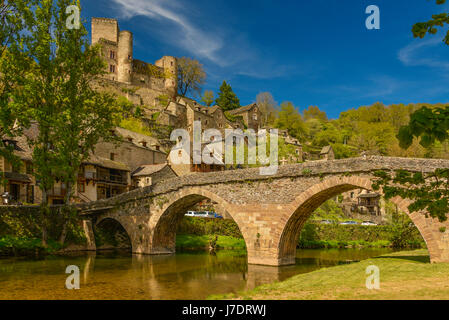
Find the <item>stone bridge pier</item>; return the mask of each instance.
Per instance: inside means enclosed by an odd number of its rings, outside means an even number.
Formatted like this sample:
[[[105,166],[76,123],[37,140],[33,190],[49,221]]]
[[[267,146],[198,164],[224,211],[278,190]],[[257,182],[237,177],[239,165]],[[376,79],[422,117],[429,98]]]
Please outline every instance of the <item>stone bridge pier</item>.
[[[278,173],[273,176],[260,176],[258,169],[251,169],[192,175],[169,180],[151,187],[135,190],[117,197],[89,204],[81,209],[87,220],[91,219],[92,223],[85,223],[85,229],[97,225],[106,219],[116,220],[122,225],[130,237],[133,253],[144,254],[167,254],[175,252],[176,234],[177,226],[187,210],[200,201],[207,199],[214,201],[221,210],[227,212],[237,224],[244,238],[247,247],[248,263],[252,264],[276,266],[294,264],[298,237],[305,223],[316,209],[327,200],[344,192],[356,189],[364,189],[371,190],[372,172],[381,169],[390,170],[401,169],[413,171],[433,170],[437,168],[449,168],[449,160],[411,159],[370,157],[366,159],[357,158],[324,162],[320,161],[280,167]],[[442,223],[417,212],[410,214],[407,209],[409,200],[397,198],[392,200],[400,210],[406,213],[417,227],[427,245],[432,262],[449,262],[449,222]]]

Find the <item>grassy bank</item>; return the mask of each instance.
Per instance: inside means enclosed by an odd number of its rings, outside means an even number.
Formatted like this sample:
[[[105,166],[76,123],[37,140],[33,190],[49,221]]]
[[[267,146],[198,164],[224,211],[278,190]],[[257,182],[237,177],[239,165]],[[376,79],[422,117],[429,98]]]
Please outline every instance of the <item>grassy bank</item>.
[[[213,235],[204,235],[200,236],[194,235],[177,235],[176,240],[176,247],[179,249],[208,249],[210,241],[216,237]],[[238,250],[246,249],[245,243],[243,239],[229,236],[223,236],[219,235],[217,242],[217,249],[240,249]]]
[[[310,249],[335,248],[377,248],[392,247],[425,248],[425,244],[418,230],[414,226],[404,231],[400,230],[393,226],[370,226],[354,225],[322,224],[311,222],[305,225],[298,240],[298,247]],[[184,217],[178,227],[178,234],[199,236],[198,238],[192,237],[188,245],[192,247],[208,247],[209,240],[205,240],[204,236],[214,235],[227,236],[243,240],[242,236],[236,223],[232,220],[230,220]]]
[[[427,250],[422,250],[398,252],[350,264],[321,269],[308,273],[295,276],[285,281],[258,287],[250,291],[234,294],[211,296],[210,299],[284,299],[310,299],[314,300],[321,299],[331,300],[348,299],[360,299],[364,300],[377,299],[449,299],[449,263],[430,264]],[[380,273],[380,290],[368,290],[365,284],[367,279],[366,268],[371,265],[379,266]]]
[[[41,239],[37,238],[28,238],[24,237],[20,238],[8,236],[0,238],[0,256],[24,256],[57,253],[62,247],[57,241],[49,240],[47,249],[43,247]]]

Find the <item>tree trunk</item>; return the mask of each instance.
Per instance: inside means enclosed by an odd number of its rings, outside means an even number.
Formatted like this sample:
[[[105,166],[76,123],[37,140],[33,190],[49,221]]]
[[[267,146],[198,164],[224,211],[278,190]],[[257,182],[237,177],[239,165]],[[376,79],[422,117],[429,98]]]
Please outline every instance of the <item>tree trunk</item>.
[[[47,214],[49,209],[48,204],[48,199],[47,194],[48,194],[47,190],[42,190],[42,194],[41,213],[42,236],[42,246],[45,248],[49,247],[48,246],[48,239],[47,220]]]
[[[62,209],[63,218],[64,220],[61,233],[59,240],[59,243],[63,246],[66,238],[68,225],[70,221],[71,214],[70,209],[71,211],[70,205],[70,201],[72,190],[72,183],[68,182],[67,183],[67,193],[65,197],[65,204],[63,208]]]

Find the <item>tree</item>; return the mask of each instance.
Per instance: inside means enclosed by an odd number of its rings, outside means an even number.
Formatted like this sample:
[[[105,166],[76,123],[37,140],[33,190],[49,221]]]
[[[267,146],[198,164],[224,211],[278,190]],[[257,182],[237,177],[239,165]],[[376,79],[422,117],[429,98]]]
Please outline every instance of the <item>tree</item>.
[[[259,108],[262,115],[262,121],[263,121],[262,125],[273,125],[276,119],[276,112],[277,104],[274,99],[270,92],[263,92],[258,94],[256,98],[256,102]]]
[[[307,134],[307,128],[300,114],[293,104],[294,103],[288,102],[283,102],[281,105],[281,109],[278,114],[278,118],[276,122],[276,127],[280,129],[288,130],[288,133],[292,136],[302,141],[303,141]]]
[[[200,95],[201,91],[201,86],[205,83],[206,75],[203,69],[203,65],[196,60],[187,57],[177,58],[178,70],[178,92],[180,96],[184,97],[188,94],[195,95],[193,96]]]
[[[236,109],[240,107],[240,102],[238,98],[234,92],[233,91],[231,86],[224,81],[220,87],[216,101],[216,104],[221,107],[224,111],[228,111]]]
[[[202,99],[200,100],[207,106],[211,106],[215,99],[214,100],[214,95],[213,91],[209,90],[206,90],[203,95]]]
[[[14,165],[19,164],[19,159],[13,155],[13,145],[6,144],[4,140],[12,139],[21,134],[22,128],[29,125],[28,118],[24,109],[19,105],[11,102],[11,94],[21,83],[14,83],[14,78],[18,76],[20,71],[9,59],[10,53],[8,48],[12,42],[15,45],[20,42],[22,36],[21,32],[23,29],[23,8],[27,6],[29,1],[22,0],[16,1],[0,1],[0,156],[4,158]],[[4,174],[0,173],[0,180]]]
[[[436,141],[442,142],[449,139],[449,107],[441,108],[435,108],[431,109],[427,107],[423,107],[415,112],[410,116],[409,124],[401,127],[397,136],[400,142],[400,146],[406,150],[412,144],[414,137],[420,138],[420,144],[426,148],[431,146]]]
[[[312,119],[317,119],[323,122],[327,122],[328,120],[327,116],[325,112],[320,110],[317,106],[309,106],[308,109],[304,110],[303,114],[304,116],[304,120],[306,121]]]
[[[412,32],[415,37],[424,38],[428,34],[436,34],[438,31],[437,27],[444,27],[445,24],[449,24],[449,14],[447,13],[438,14],[432,15],[432,19],[426,22],[419,22],[412,26]],[[447,31],[443,41],[449,46],[449,31]],[[446,0],[436,0],[436,5],[441,5],[446,3]]]
[[[100,138],[107,140],[119,114],[120,106],[116,105],[111,95],[94,91],[91,87],[92,82],[103,73],[106,65],[100,56],[100,50],[98,46],[91,47],[88,42],[86,29],[82,26],[78,29],[70,29],[66,27],[67,16],[64,9],[71,5],[79,6],[79,1],[69,0],[54,0],[42,1],[32,0],[29,7],[22,7],[24,19],[24,31],[22,35],[21,43],[12,43],[8,49],[8,62],[16,67],[18,72],[12,80],[15,86],[10,96],[10,104],[18,105],[27,110],[30,119],[36,122],[38,129],[37,135],[28,141],[33,148],[33,160],[34,174],[42,192],[42,240],[45,247],[47,239],[48,195],[57,180],[67,184],[66,206],[68,205],[76,182],[79,167]],[[68,210],[63,210],[64,218],[69,218]],[[65,237],[65,226],[61,235],[61,243]]]

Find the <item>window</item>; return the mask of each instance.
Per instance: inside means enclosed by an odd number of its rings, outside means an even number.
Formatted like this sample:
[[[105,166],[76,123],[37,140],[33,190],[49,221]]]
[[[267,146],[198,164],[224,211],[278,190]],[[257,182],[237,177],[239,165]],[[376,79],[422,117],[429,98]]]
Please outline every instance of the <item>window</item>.
[[[110,59],[115,59],[115,51],[111,50],[110,53]]]
[[[182,150],[179,150],[178,153],[178,157],[182,157]]]
[[[114,153],[110,153],[110,160],[114,161],[115,157],[115,154]]]
[[[84,182],[78,182],[77,187],[78,192],[83,193],[85,192],[85,186]]]
[[[116,68],[115,70],[115,65],[110,65],[110,73],[115,73],[116,71],[115,72]]]
[[[29,174],[33,174],[33,166],[31,162],[26,162],[26,173]]]
[[[255,112],[253,115],[253,120],[257,121],[257,115]]]
[[[160,150],[160,146],[156,145],[156,150],[159,151]]]

